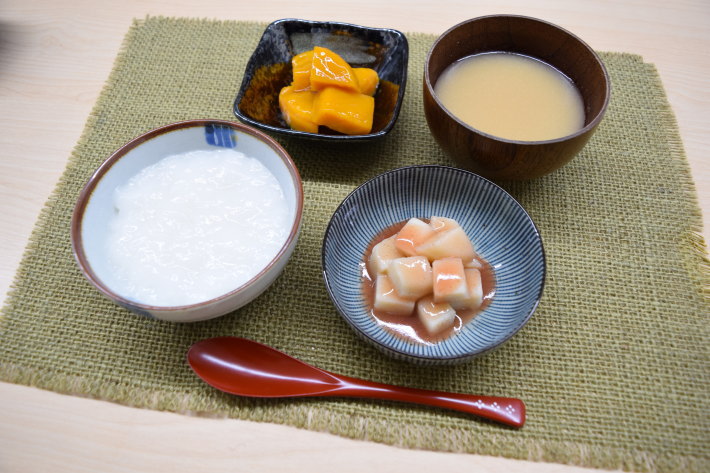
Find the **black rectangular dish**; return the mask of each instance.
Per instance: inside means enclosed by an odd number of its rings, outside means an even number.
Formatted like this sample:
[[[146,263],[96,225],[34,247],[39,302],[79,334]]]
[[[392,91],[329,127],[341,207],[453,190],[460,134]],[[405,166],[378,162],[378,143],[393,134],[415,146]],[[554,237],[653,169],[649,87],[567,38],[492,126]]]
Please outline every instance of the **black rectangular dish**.
[[[234,113],[242,122],[272,133],[329,141],[359,141],[375,139],[386,135],[393,127],[397,119],[403,99],[407,77],[408,43],[403,33],[391,29],[373,28],[338,22],[323,22],[294,19],[280,19],[268,25],[247,65],[239,92],[234,103]],[[368,67],[377,70],[380,81],[375,97],[375,108],[372,132],[364,135],[341,135],[326,129],[321,133],[310,133],[292,130],[283,119],[279,108],[278,95],[282,87],[290,84],[292,71],[291,60],[294,55],[310,50],[315,46],[321,46],[333,50],[354,67]]]

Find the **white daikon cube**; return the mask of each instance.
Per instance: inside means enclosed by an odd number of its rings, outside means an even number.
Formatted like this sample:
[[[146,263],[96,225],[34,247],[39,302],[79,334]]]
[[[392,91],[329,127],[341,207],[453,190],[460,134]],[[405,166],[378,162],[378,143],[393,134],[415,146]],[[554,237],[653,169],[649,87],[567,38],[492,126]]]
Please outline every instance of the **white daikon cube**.
[[[415,300],[402,298],[397,292],[388,276],[384,275],[378,275],[376,280],[375,291],[375,297],[373,306],[377,310],[395,314],[405,315],[409,315],[413,313],[415,306]]]
[[[395,237],[393,236],[379,242],[373,248],[368,263],[368,268],[371,272],[373,277],[378,274],[385,274],[390,261],[394,259],[406,256],[395,246]]]
[[[480,270],[473,268],[468,268],[464,270],[465,274],[467,290],[467,297],[461,300],[451,302],[452,307],[456,310],[476,309],[481,306],[483,299],[483,290]]]
[[[433,228],[428,224],[421,220],[416,218],[411,218],[396,235],[395,243],[398,249],[407,256],[416,256],[417,252],[415,251],[416,247],[424,243],[435,233]]]
[[[468,292],[463,264],[461,258],[443,258],[434,261],[432,264],[433,280],[433,297],[435,302],[448,302],[452,304],[458,301],[462,301],[468,298]]]
[[[400,296],[410,299],[417,299],[432,292],[432,271],[431,266],[427,258],[420,256],[393,259],[388,266],[387,273]]]
[[[464,268],[469,268],[481,270],[484,266],[483,262],[476,256],[471,260],[467,262],[464,262]]]
[[[451,257],[457,257],[464,261],[471,261],[476,255],[473,245],[463,229],[459,227],[447,231],[434,233],[435,235],[416,248],[417,253],[433,260]]]
[[[430,220],[430,225],[434,230],[436,232],[442,232],[450,230],[460,226],[456,220],[450,218],[444,217],[432,216]]]
[[[419,300],[417,303],[417,315],[419,319],[430,334],[437,334],[453,327],[456,319],[456,313],[450,304],[445,302],[441,303],[434,302],[433,297],[429,296]]]

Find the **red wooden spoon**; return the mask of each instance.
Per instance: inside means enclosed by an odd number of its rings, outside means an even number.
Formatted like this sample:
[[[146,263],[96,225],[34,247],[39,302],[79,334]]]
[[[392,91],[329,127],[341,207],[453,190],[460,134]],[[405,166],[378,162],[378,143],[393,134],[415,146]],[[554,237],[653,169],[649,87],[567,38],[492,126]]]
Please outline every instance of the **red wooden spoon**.
[[[521,400],[513,398],[482,396],[434,391],[388,385],[334,374],[307,364],[265,345],[247,339],[234,337],[218,337],[200,341],[191,346],[187,355],[188,363],[198,376],[208,384],[226,393],[254,397],[285,397],[326,396],[372,398],[400,401],[452,409],[469,413],[514,427],[522,427],[525,421],[525,405]]]

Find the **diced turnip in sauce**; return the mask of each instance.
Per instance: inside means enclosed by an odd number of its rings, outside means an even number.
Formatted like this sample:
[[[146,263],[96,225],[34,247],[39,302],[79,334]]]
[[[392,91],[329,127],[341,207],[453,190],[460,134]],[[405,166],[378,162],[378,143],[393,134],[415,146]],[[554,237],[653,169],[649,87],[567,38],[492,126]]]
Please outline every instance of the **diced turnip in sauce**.
[[[385,230],[374,239],[362,262],[364,282],[363,289],[366,300],[371,308],[371,314],[379,324],[396,335],[417,343],[436,343],[454,335],[489,304],[494,295],[495,279],[492,267],[477,254],[471,241],[457,221],[446,217],[434,216],[429,219],[412,218]]]
[[[458,300],[452,300],[450,303],[455,310],[474,309],[482,305],[483,299],[483,291],[481,273],[479,269],[472,268],[464,270],[467,287],[467,295],[465,298]]]
[[[456,220],[450,218],[433,216],[430,220],[429,224],[435,232],[442,232],[453,229],[460,226]]]
[[[415,249],[420,245],[429,240],[434,233],[434,229],[428,224],[417,218],[411,218],[397,234],[395,238],[395,245],[400,251],[409,256],[415,256],[421,254]]]
[[[414,256],[412,257],[400,258],[392,260],[388,266],[387,273],[398,293],[403,297],[415,300],[431,292],[432,286],[432,268],[427,258],[420,256]]]
[[[471,269],[475,269],[482,270],[484,267],[484,263],[479,259],[475,258],[470,261],[464,263],[464,268]]]
[[[434,261],[432,265],[433,275],[433,296],[435,302],[446,302],[451,303],[463,301],[469,298],[469,290],[465,276],[463,264],[460,258],[443,258]]]
[[[383,240],[373,247],[369,260],[369,270],[375,274],[386,274],[388,265],[391,261],[405,256],[395,245],[395,237],[393,236],[384,240]]]
[[[384,275],[378,275],[376,281],[374,307],[375,309],[395,314],[410,315],[413,311],[416,303],[414,299],[406,299],[401,297],[397,292],[388,276]]]
[[[417,254],[425,256],[430,260],[434,260],[449,257],[459,257],[463,261],[468,262],[473,259],[476,255],[473,245],[463,229],[459,226],[448,230],[437,232],[429,239],[417,246],[416,250]]]
[[[431,296],[427,296],[417,301],[417,316],[430,334],[436,334],[450,328],[454,323],[456,319],[456,312],[448,302],[435,302]]]

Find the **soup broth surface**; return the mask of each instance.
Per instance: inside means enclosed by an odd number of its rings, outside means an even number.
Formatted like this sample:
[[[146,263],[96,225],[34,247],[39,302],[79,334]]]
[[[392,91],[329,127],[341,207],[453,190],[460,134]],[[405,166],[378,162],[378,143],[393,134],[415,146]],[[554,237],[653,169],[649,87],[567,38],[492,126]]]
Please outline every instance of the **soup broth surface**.
[[[576,132],[584,126],[585,116],[583,100],[577,88],[569,78],[553,67],[542,61],[523,55],[501,52],[476,54],[461,59],[446,68],[435,84],[435,93],[443,105],[453,114],[467,124],[485,133],[506,139],[525,141],[540,141],[560,138]]]

